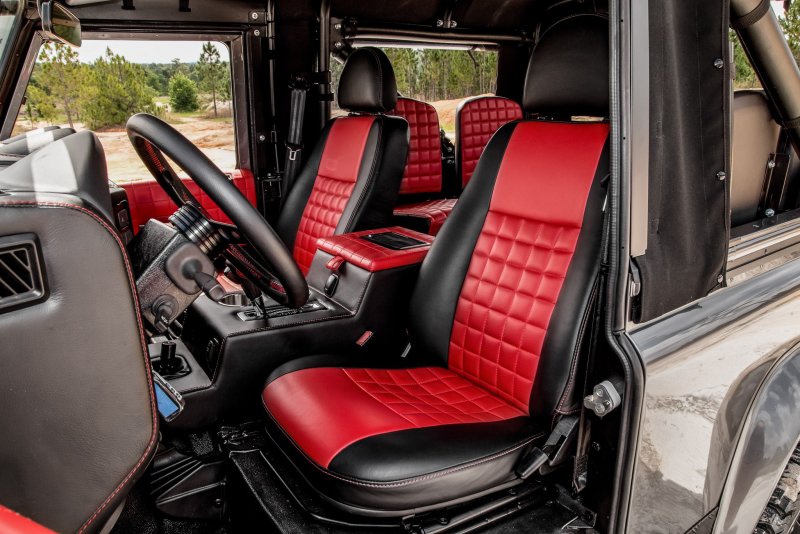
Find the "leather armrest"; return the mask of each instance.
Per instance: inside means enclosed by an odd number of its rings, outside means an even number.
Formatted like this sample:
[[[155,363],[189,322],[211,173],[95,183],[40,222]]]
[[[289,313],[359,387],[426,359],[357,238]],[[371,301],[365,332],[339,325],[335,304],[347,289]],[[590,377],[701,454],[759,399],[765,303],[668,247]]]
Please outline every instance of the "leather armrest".
[[[394,226],[385,228],[362,231],[321,238],[317,241],[317,249],[334,256],[330,263],[343,261],[359,267],[370,272],[377,272],[421,263],[428,251],[433,238],[432,236],[401,227]],[[384,232],[393,232],[422,241],[427,245],[401,250],[391,249],[361,238],[363,236]]]

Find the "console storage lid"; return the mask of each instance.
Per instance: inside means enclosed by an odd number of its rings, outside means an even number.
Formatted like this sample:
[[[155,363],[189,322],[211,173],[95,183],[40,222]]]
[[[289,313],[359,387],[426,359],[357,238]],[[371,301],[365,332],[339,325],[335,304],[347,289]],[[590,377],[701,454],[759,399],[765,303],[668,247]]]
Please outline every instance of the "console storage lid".
[[[377,272],[421,263],[428,251],[433,239],[430,235],[397,226],[373,230],[368,230],[321,238],[317,242],[317,249],[332,256],[329,262],[329,268],[335,267],[344,262],[349,263],[370,272]]]

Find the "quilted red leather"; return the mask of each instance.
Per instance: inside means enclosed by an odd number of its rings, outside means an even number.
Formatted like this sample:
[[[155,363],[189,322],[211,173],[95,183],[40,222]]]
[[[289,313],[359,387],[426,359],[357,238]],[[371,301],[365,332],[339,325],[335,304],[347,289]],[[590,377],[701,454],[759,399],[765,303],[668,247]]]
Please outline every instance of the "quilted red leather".
[[[422,218],[427,220],[429,224],[428,235],[436,236],[442,225],[453,209],[456,203],[457,199],[435,199],[427,201],[411,204],[399,206],[394,210],[394,215],[398,216]]]
[[[156,219],[165,222],[177,207],[155,180],[145,180],[120,184],[127,192],[129,206],[131,213],[132,227],[135,234],[150,219]],[[250,170],[235,170],[228,173],[233,183],[245,196],[251,204],[256,205],[256,195],[255,180]],[[184,183],[212,218],[221,222],[230,223],[230,221],[205,193],[189,178],[183,178]]]
[[[0,531],[4,534],[55,534],[53,531],[11,510],[0,505]]]
[[[404,117],[409,124],[410,138],[409,152],[399,192],[401,194],[430,193],[440,193],[442,188],[442,165],[438,115],[434,107],[427,103],[409,98],[398,98],[396,108],[388,114]]]
[[[474,171],[479,159],[489,140],[500,127],[511,121],[521,119],[523,115],[521,106],[515,101],[503,97],[493,96],[485,96],[466,100],[459,106],[456,119],[458,123],[457,154],[460,164],[462,186],[466,186]]]
[[[360,369],[318,368],[304,369],[284,375],[271,382],[261,396],[269,412],[306,455],[322,467],[328,467],[332,459],[348,445],[371,436],[402,430],[450,424],[492,422],[524,415],[519,409],[447,369],[432,367],[421,367],[408,369]],[[339,411],[339,406],[358,406],[358,410],[350,413],[345,418]]]
[[[373,116],[353,116],[337,119],[330,129],[320,162],[316,179],[299,224],[293,251],[294,257],[303,273],[307,274],[310,268],[319,238],[333,235],[357,181],[359,169],[370,129],[375,119]]]
[[[334,256],[339,256],[349,263],[371,272],[381,271],[414,264],[421,263],[430,248],[432,236],[400,227],[388,227],[380,229],[363,231],[321,238],[317,242],[318,249]],[[424,241],[428,245],[402,250],[395,250],[387,248],[361,238],[363,236],[383,232],[394,232]]]
[[[530,395],[549,322],[573,255],[581,227],[587,198],[608,132],[607,124],[580,125],[536,122],[526,122],[518,124],[508,144],[498,174],[489,210],[475,248],[458,301],[450,342],[448,364],[450,369],[528,414]],[[582,147],[579,151],[566,151],[573,146]]]

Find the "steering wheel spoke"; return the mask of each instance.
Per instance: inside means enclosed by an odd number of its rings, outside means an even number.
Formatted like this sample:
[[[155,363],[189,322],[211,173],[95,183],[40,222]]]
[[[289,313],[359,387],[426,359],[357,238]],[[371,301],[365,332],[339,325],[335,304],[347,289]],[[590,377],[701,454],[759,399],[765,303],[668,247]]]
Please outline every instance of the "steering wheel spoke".
[[[208,254],[220,249],[229,263],[276,301],[289,307],[298,308],[305,304],[309,295],[307,283],[291,254],[270,225],[218,167],[191,142],[164,121],[148,114],[138,114],[131,117],[127,124],[128,135],[134,147],[150,172],[179,208],[170,220],[191,240],[209,244],[204,251]],[[173,161],[188,174],[233,223],[231,225],[212,220],[173,169],[167,158]]]

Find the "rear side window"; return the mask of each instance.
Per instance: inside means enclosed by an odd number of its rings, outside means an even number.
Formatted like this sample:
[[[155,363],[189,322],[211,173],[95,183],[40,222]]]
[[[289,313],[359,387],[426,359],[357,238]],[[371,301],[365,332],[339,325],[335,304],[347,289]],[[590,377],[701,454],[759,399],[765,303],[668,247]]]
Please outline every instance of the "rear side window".
[[[20,23],[23,10],[25,3],[20,0],[0,0],[0,67],[4,66],[9,52],[9,47],[15,35]]]
[[[459,103],[466,98],[488,94],[494,94],[496,87],[498,56],[497,51],[382,47],[391,62],[395,73],[399,93],[403,96],[428,102],[436,108],[442,129],[452,138],[455,132],[455,110]],[[332,87],[335,91],[344,64],[332,57],[331,65]],[[335,116],[344,113],[334,104],[332,114]]]
[[[125,123],[132,114],[143,112],[157,115],[177,129],[202,150],[221,170],[233,170],[237,165],[234,129],[229,50],[224,43],[193,41],[155,41],[85,40],[79,50],[46,42],[40,50],[12,135],[50,125],[92,130],[97,134],[105,150],[110,179],[118,183],[153,180],[127,138]]]

